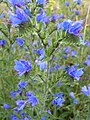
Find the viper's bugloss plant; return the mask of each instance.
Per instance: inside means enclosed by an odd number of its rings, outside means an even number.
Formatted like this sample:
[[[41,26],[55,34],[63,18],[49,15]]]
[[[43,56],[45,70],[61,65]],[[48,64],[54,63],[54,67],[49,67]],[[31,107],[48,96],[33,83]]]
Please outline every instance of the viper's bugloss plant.
[[[90,37],[89,18],[90,8],[82,15],[83,12],[82,9],[84,5],[82,0],[65,1],[61,0],[25,0],[5,0],[0,2],[0,15],[0,120],[75,120],[90,120],[90,58]],[[5,11],[3,8],[5,5]]]

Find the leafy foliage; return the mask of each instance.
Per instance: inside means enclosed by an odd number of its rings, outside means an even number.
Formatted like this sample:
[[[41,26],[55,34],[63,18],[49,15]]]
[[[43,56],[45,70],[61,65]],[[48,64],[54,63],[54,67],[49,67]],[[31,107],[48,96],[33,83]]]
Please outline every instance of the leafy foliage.
[[[90,60],[89,56],[90,52],[90,42],[86,39],[90,38],[89,32],[89,28],[87,24],[89,16],[89,8],[87,15],[84,16],[83,25],[81,20],[81,16],[75,14],[76,10],[83,7],[83,3],[79,4],[78,5],[78,1],[74,2],[70,0],[70,5],[67,6],[63,0],[57,2],[54,0],[36,0],[38,1],[33,0],[29,0],[23,1],[25,0],[16,0],[16,1],[9,0],[0,1],[0,5],[5,5],[5,11],[0,10],[0,92],[0,120],[8,120],[12,119],[21,120],[73,120],[89,120],[90,116],[89,114],[90,110],[90,78],[89,74],[90,68]],[[58,9],[59,4],[56,3],[60,3],[60,8]],[[73,93],[74,98],[73,96],[69,93]]]

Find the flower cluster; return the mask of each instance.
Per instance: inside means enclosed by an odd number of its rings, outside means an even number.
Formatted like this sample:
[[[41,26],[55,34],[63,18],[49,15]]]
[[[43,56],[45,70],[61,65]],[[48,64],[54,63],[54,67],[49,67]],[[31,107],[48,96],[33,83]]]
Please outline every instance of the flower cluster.
[[[21,59],[22,60],[17,61],[19,60],[15,60],[15,64],[14,68],[17,72],[18,71],[19,76],[21,76],[25,73],[29,72],[32,68],[32,67],[31,63],[25,60]]]
[[[58,29],[62,29],[66,31],[70,34],[72,34],[76,36],[80,36],[81,35],[81,31],[83,28],[83,20],[79,21],[78,21],[65,20],[61,23],[58,23],[57,26]]]
[[[37,14],[36,19],[38,22],[46,23],[50,22],[50,17],[47,17],[46,12],[43,10],[42,9],[40,14]]]
[[[24,22],[28,22],[28,16],[25,12],[25,11],[18,7],[16,7],[16,14],[10,13],[10,19],[13,25],[15,25],[20,24]]]
[[[76,99],[73,92],[70,92],[70,96],[73,100],[74,104],[78,104],[78,99]]]
[[[17,113],[21,113],[22,114],[23,109],[30,104],[33,106],[31,107],[37,106],[35,105],[39,104],[38,98],[31,92],[29,91],[27,92],[26,93],[26,98],[24,99],[20,99],[16,100],[16,105],[18,106],[14,108],[14,111]],[[24,91],[25,91],[26,88],[28,84],[27,81],[23,81],[19,82],[18,86],[18,90],[12,91],[10,93],[14,99],[19,98],[17,97],[18,95],[22,96]],[[3,107],[6,109],[10,109],[12,107],[10,106],[12,105],[8,104],[5,103]],[[11,117],[12,120],[17,119],[18,120],[18,117],[14,114],[12,114]],[[22,92],[20,92],[21,89]],[[22,119],[25,120],[25,119],[26,118]]]
[[[83,75],[84,71],[83,72],[84,68],[77,69],[78,65],[79,64],[75,64],[75,65],[69,68],[68,70],[68,74],[74,78],[78,80],[80,80],[80,77]]]
[[[59,105],[61,108],[63,104],[64,101],[65,103],[65,99],[63,97],[63,93],[61,92],[57,94],[55,94],[55,98],[56,97],[52,102],[52,104],[57,105]]]

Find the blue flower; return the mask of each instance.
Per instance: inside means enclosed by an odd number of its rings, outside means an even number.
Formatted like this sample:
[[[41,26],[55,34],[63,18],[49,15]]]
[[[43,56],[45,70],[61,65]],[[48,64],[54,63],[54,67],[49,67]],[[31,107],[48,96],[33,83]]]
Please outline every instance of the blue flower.
[[[81,31],[83,28],[83,21],[82,20],[80,21],[76,21],[72,23],[68,30],[69,33],[74,35],[79,36]]]
[[[46,0],[36,0],[37,3],[42,4],[44,5],[46,2]]]
[[[58,64],[54,66],[55,71],[56,70],[60,69],[60,65]]]
[[[39,120],[47,120],[48,116],[44,116],[44,117]]]
[[[17,85],[21,88],[24,88],[25,89],[27,85],[27,81],[22,81]]]
[[[69,1],[66,1],[65,4],[67,7],[71,4],[70,3]]]
[[[10,92],[10,93],[13,99],[14,98],[19,94],[20,95],[22,95],[22,91],[23,92],[20,88],[19,90],[15,90]]]
[[[32,120],[31,116],[28,116],[22,119],[23,120]]]
[[[60,18],[64,18],[64,14],[61,13],[60,16]]]
[[[37,22],[47,23],[50,22],[50,17],[47,17],[45,11],[41,10],[43,11],[41,13],[36,15],[36,18]]]
[[[83,28],[83,20],[77,21],[65,20],[61,23],[58,23],[56,27],[59,29],[61,28],[62,29],[66,31],[69,31],[67,32],[76,36],[80,36],[82,34],[80,33]]]
[[[17,116],[14,114],[13,114],[10,116],[11,120],[19,120]]]
[[[78,9],[75,13],[76,15],[80,15],[81,11],[79,10]]]
[[[24,39],[22,38],[16,38],[17,43],[20,47],[24,45]]]
[[[81,91],[87,96],[89,96],[90,94],[90,85],[89,83],[88,88],[86,86],[82,87]]]
[[[31,19],[32,17],[31,13],[28,7],[25,7],[24,11]]]
[[[17,72],[18,71],[19,76],[21,76],[25,73],[29,72],[32,68],[32,67],[31,63],[25,60],[20,59],[22,60],[17,61],[19,60],[15,60],[15,64],[14,68]]]
[[[84,41],[85,45],[89,47],[90,46],[90,42],[86,40]]]
[[[73,103],[74,101],[74,104],[78,104],[78,99],[74,99]]]
[[[26,95],[28,98],[32,96],[34,96],[34,94],[30,91],[29,90],[26,94]]]
[[[32,107],[37,106],[35,105],[39,104],[39,102],[37,98],[32,92],[28,91],[26,94],[27,98],[28,98],[28,102],[32,104]]]
[[[70,95],[72,99],[75,99],[74,93],[72,92],[70,92]]]
[[[17,94],[17,92],[15,91],[11,91],[10,93],[13,99],[14,98],[15,98]]]
[[[77,69],[77,65],[78,66],[76,63],[75,65],[70,68],[69,67],[68,74],[78,80],[79,80],[81,76],[82,76],[84,72],[83,71],[84,68]]]
[[[83,63],[86,64],[88,66],[90,66],[90,55],[88,55],[88,59]]]
[[[44,49],[40,48],[37,50],[37,54],[40,55],[39,59],[43,59],[45,57],[45,53]]]
[[[17,97],[16,96],[16,91],[11,91],[10,93],[13,98]]]
[[[88,60],[90,60],[90,55],[88,55]]]
[[[63,96],[63,92],[61,92],[57,94],[54,94],[55,97],[62,97]]]
[[[65,102],[65,101],[62,95],[64,94],[61,92],[57,94],[55,94],[56,98],[52,101],[52,104],[57,105],[59,105],[60,107],[64,104],[62,103]]]
[[[45,61],[38,61],[37,64],[40,68],[40,70],[46,70],[47,68],[47,62]]]
[[[68,55],[65,55],[63,58],[67,59],[68,57]]]
[[[77,52],[77,50],[73,50],[71,53],[71,56],[74,57],[76,56]]]
[[[26,13],[25,14],[24,10],[20,9],[22,8],[16,7],[16,14],[10,13],[10,19],[13,25],[22,24],[24,22],[28,22],[28,17]]]
[[[48,115],[49,114],[52,114],[50,110],[47,110]]]
[[[83,63],[86,64],[88,66],[90,66],[90,60],[87,60]]]
[[[10,109],[11,108],[10,104],[5,104],[2,106],[6,109]]]
[[[21,113],[22,117],[25,117],[26,113],[27,112],[23,112]]]
[[[62,84],[62,81],[60,81],[56,84],[59,86],[63,85]]]
[[[76,4],[81,4],[82,2],[82,0],[73,0],[78,3]]]
[[[61,106],[60,107],[64,104],[62,103],[65,102],[64,98],[57,98],[53,100],[52,103],[52,104],[57,105]]]
[[[8,2],[9,2],[14,6],[24,6],[26,4],[25,1],[26,0],[8,0]]]
[[[64,51],[65,51],[65,54],[69,54],[71,51],[71,47],[69,46],[67,46]]]
[[[26,117],[21,120],[30,120],[30,119]]]
[[[70,69],[70,65],[69,65],[65,67],[65,71],[68,71]]]
[[[0,18],[4,18],[6,15],[7,14],[4,13],[0,14]]]
[[[4,47],[6,44],[6,40],[0,40],[0,46]]]
[[[50,71],[50,73],[54,71],[56,69],[53,67],[51,67],[49,71]]]
[[[68,31],[72,23],[72,21],[70,20],[64,20],[61,24],[60,22],[60,27],[61,29],[66,30]]]
[[[70,96],[73,100],[74,104],[78,104],[78,101],[75,97],[73,92],[70,92]]]
[[[17,111],[18,109],[18,112],[22,111],[26,105],[27,102],[24,100],[17,100],[16,103],[17,107],[18,105]]]
[[[60,15],[58,14],[52,14],[52,21],[55,21],[59,19],[60,17]]]

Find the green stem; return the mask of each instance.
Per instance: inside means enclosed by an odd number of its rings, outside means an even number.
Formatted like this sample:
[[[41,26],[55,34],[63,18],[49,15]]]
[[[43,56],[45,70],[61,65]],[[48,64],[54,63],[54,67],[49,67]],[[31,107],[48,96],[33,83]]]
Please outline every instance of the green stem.
[[[88,110],[87,119],[85,120],[90,120],[90,101],[88,105]]]
[[[54,47],[53,48],[50,54],[50,56],[53,54],[58,47],[61,41],[67,38],[66,36],[63,38],[58,39],[58,41]]]
[[[90,5],[88,8],[86,19],[85,24],[84,33],[83,40],[85,40],[86,33],[87,27],[87,22],[89,17],[90,9]]]
[[[8,36],[2,29],[1,27],[0,30],[7,39],[8,37]]]

